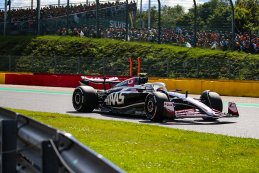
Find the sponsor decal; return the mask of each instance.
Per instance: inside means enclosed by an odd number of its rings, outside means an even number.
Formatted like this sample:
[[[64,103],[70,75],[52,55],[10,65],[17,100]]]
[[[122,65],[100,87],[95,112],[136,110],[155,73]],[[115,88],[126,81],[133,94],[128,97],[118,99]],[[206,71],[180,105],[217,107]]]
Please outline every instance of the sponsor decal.
[[[121,94],[123,93],[111,93],[111,94],[107,96],[107,98],[103,101],[107,104],[105,105],[123,105],[124,103],[124,98],[126,97]]]
[[[112,28],[126,28],[126,24],[127,23],[118,21],[110,20],[109,23],[111,25],[108,25]]]
[[[131,86],[135,85],[134,84],[134,77],[133,79],[129,79],[128,81],[128,85]]]
[[[164,102],[164,107],[168,112],[169,113],[174,115],[175,113],[174,105],[173,102]]]

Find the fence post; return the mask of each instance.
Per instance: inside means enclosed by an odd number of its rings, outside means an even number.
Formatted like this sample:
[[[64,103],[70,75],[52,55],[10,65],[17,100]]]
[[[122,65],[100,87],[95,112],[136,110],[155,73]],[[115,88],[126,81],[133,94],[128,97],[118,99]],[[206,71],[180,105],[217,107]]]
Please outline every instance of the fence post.
[[[79,55],[78,59],[77,68],[77,74],[80,74],[81,72],[81,57]]]
[[[17,125],[17,121],[15,120],[1,120],[0,134],[1,136],[1,143],[0,141],[1,148],[0,153],[1,151],[1,162],[0,166],[1,168],[0,173],[16,173],[16,149],[17,143],[16,139],[17,135],[17,129],[16,131]]]
[[[194,40],[193,46],[196,47],[197,37],[197,7],[196,0],[193,0],[194,4],[194,38],[193,42]]]
[[[40,13],[41,10],[40,9],[40,4],[41,4],[40,0],[37,0],[37,35],[40,35],[40,20],[41,16],[40,18],[41,11]]]
[[[199,63],[197,57],[196,60],[196,76],[199,77]]]
[[[138,63],[138,67],[137,71],[138,77],[140,75],[141,71],[141,58],[139,56],[137,59]]]
[[[12,61],[11,60],[11,56],[9,55],[8,57],[9,61],[8,66],[9,64],[9,72],[11,72],[11,65]]]
[[[162,43],[161,42],[161,37],[160,39],[161,35],[161,5],[160,0],[158,0],[158,44]]]
[[[69,25],[69,20],[70,8],[70,4],[69,0],[67,0],[67,4],[66,13],[66,21],[67,29],[67,33],[68,35]]]
[[[35,69],[31,71],[35,72],[36,66],[35,68],[35,64],[34,60],[35,62],[35,57],[33,58],[30,57],[31,65],[32,69]],[[37,58],[37,57],[36,56],[36,58]]]
[[[99,21],[99,0],[96,0],[96,26],[97,34],[97,38],[100,38],[100,32],[99,29],[100,28],[99,24],[100,26]]]
[[[140,13],[139,11],[140,15],[140,27],[142,30],[143,26],[142,15],[142,0],[140,0]]]
[[[133,58],[129,57],[129,75],[131,78],[133,74],[132,73],[133,64],[132,59]]]
[[[169,77],[169,59],[167,57],[166,59],[167,70],[166,74],[167,72],[167,77]]]
[[[102,63],[103,69],[103,76],[106,76],[106,60],[104,56],[102,59],[102,61],[103,65]]]
[[[57,66],[57,60],[55,55],[54,58],[54,73],[56,73],[56,72],[57,68],[56,70]]]
[[[148,29],[152,28],[151,27],[150,24],[151,26],[151,0],[147,1],[149,2],[148,5]]]
[[[128,6],[129,8],[128,4],[128,0],[126,0],[126,13],[125,11],[126,15],[125,17],[127,18],[125,18],[126,22],[126,31],[125,40],[128,41],[128,24],[129,26],[128,17],[129,15]]]
[[[232,14],[232,50],[234,50],[235,46],[235,40],[234,42],[235,38],[235,27],[234,29],[235,23],[235,19],[234,6],[232,0],[229,0],[230,2]]]
[[[6,31],[7,17],[7,0],[5,0],[5,5],[4,10],[5,8],[4,15],[4,32],[3,30],[4,33],[4,37],[6,35]]]

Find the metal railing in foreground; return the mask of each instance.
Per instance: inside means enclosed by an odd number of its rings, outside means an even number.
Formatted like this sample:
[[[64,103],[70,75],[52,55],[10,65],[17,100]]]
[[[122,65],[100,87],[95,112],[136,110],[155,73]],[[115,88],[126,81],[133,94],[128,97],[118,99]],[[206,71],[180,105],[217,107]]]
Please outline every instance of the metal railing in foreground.
[[[13,173],[17,172],[28,173],[61,173],[65,172],[74,173],[99,173],[101,172],[110,173],[125,172],[103,157],[80,143],[70,134],[58,130],[36,121],[23,115],[4,109],[0,107],[0,173]]]

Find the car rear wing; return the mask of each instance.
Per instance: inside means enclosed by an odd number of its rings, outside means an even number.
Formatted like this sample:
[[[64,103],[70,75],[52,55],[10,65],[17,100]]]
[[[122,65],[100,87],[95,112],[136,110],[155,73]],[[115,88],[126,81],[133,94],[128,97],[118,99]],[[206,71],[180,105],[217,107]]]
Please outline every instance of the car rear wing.
[[[109,84],[110,86],[111,87],[116,84],[122,82],[117,78],[119,77],[112,77],[106,78],[108,77],[98,78],[89,78],[85,76],[81,76],[81,81],[79,82],[81,86],[82,85],[90,85],[90,83],[99,84],[103,84],[105,91],[106,89],[106,84]]]

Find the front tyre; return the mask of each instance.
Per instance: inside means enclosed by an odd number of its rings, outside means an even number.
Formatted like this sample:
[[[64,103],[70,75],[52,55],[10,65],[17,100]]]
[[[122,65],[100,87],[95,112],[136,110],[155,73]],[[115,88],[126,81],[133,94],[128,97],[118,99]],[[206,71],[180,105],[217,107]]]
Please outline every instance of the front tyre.
[[[146,116],[149,120],[159,122],[157,121],[162,121],[164,117],[163,118],[164,110],[164,101],[168,101],[168,97],[163,93],[159,92],[155,92],[155,93],[150,94],[146,97],[145,104],[145,110]]]
[[[223,103],[221,98],[219,94],[215,92],[210,92],[207,90],[208,91],[204,91],[201,95],[200,99],[204,104],[213,109],[217,110],[221,112],[223,111]],[[218,119],[216,118],[204,117],[203,119],[209,121],[214,121]]]
[[[87,86],[80,86],[76,88],[73,93],[72,100],[73,106],[76,111],[81,112],[92,112],[98,105],[98,98],[96,90],[94,88]]]

